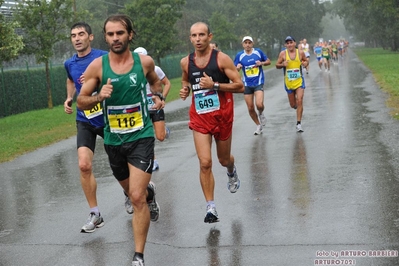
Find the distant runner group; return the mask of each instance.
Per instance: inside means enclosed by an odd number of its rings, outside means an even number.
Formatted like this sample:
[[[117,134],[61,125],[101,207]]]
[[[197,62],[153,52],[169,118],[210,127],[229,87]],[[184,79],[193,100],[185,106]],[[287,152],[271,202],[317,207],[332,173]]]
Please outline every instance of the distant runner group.
[[[349,44],[348,41],[342,39],[337,42],[336,40],[322,41],[316,42],[313,49],[315,55],[317,59],[320,71],[322,71],[324,66],[325,73],[330,71],[330,64],[331,60],[335,65],[341,57],[341,60],[346,55]]]

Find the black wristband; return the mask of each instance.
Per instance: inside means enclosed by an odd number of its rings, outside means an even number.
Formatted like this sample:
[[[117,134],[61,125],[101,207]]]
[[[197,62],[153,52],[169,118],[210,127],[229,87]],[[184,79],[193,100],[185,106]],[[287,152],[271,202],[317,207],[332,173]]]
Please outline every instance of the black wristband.
[[[165,101],[165,99],[162,94],[163,93],[156,93],[152,94],[159,97],[161,101]]]

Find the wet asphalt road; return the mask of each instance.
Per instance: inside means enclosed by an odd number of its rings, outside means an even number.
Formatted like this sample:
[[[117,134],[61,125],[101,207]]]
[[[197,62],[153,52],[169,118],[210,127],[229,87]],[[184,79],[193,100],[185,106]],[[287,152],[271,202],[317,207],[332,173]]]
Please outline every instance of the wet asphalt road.
[[[320,72],[312,60],[310,72],[306,77],[303,124],[304,133],[299,134],[295,132],[296,112],[290,108],[283,86],[282,70],[273,69],[266,72],[265,113],[268,121],[262,136],[254,136],[255,125],[250,120],[242,95],[236,95],[235,119],[232,148],[242,186],[235,195],[227,190],[225,169],[220,166],[214,156],[214,174],[216,178],[215,199],[221,222],[214,224],[204,224],[205,204],[198,178],[198,163],[190,131],[187,127],[189,101],[175,101],[166,106],[167,123],[172,132],[170,139],[162,143],[156,142],[156,156],[160,163],[160,170],[152,175],[157,187],[157,198],[161,206],[160,221],[151,224],[145,254],[146,266],[191,265],[195,266],[294,265],[299,266],[322,265],[399,265],[399,184],[398,180],[399,154],[397,141],[399,122],[392,119],[385,105],[386,96],[374,82],[371,74],[359,61],[354,54],[350,55],[331,67],[331,73]],[[55,265],[59,266],[74,265],[131,265],[134,242],[131,229],[131,216],[125,212],[122,190],[111,174],[101,140],[97,144],[94,169],[97,178],[99,207],[105,220],[105,226],[90,234],[81,234],[80,229],[88,216],[88,208],[79,181],[74,137],[0,165],[0,265]],[[372,251],[388,251],[377,258]]]

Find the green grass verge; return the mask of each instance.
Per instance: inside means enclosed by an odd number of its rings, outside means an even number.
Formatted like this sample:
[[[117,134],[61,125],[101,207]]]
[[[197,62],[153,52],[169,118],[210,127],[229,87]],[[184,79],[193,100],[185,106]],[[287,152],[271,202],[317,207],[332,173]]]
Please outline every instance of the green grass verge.
[[[173,101],[180,98],[179,93],[179,92],[181,88],[181,77],[178,78],[170,79],[171,84],[171,88],[169,92],[167,97],[166,104],[169,102]]]
[[[66,115],[62,106],[57,106],[52,109],[46,109],[28,112],[0,119],[0,127],[1,131],[0,138],[0,162],[10,161],[20,155],[76,135],[75,114],[71,115]],[[395,86],[397,80],[399,80],[399,67],[396,63],[399,58],[399,54],[379,49],[368,49],[367,48],[354,50],[359,57],[372,71],[376,80],[383,90],[388,92],[391,96],[387,104],[394,110],[393,115],[399,119],[399,88]],[[179,93],[181,86],[181,78],[171,79],[171,89],[167,98],[167,103],[179,98]],[[275,68],[275,61],[270,65],[264,69]]]
[[[41,147],[51,144],[70,137],[76,134],[75,115],[67,115],[64,111],[63,106],[58,106],[51,109],[46,109],[28,112],[21,114],[10,116],[0,119],[0,126],[1,130],[0,139],[0,162],[3,162],[11,160],[18,156]]]
[[[384,50],[381,48],[357,48],[353,50],[357,55],[362,62],[371,70],[376,81],[383,91],[387,92],[390,96],[387,101],[387,105],[391,110],[391,115],[397,119],[399,119],[399,87],[397,86],[397,82],[399,79],[399,66],[397,63],[399,59],[399,53],[386,50]]]

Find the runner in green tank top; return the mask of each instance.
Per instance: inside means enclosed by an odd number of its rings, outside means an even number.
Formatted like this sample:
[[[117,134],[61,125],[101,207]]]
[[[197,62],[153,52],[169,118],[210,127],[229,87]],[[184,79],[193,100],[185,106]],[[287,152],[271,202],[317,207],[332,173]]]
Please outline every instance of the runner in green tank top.
[[[338,60],[338,46],[335,40],[332,40],[331,48],[331,52],[332,58],[333,63]]]
[[[144,75],[139,55],[136,53],[132,53],[134,60],[133,68],[126,73],[122,74],[117,74],[111,69],[108,55],[103,56],[102,65],[102,81],[99,87],[106,85],[108,77],[111,79],[111,83],[114,89],[111,98],[105,99],[104,104],[104,109],[108,111],[105,116],[104,143],[108,145],[122,145],[123,143],[130,142],[140,139],[154,136],[152,123],[147,108],[146,97],[142,97],[146,94],[146,87],[147,81]]]
[[[328,45],[327,41],[323,41],[325,42],[322,45],[322,53],[323,63],[325,67],[325,72],[329,72],[330,70],[330,61],[331,49],[330,45]]]
[[[160,207],[155,199],[155,184],[150,181],[152,172],[154,152],[154,134],[148,111],[145,85],[147,80],[151,88],[154,103],[153,108],[158,110],[164,107],[165,103],[161,94],[162,90],[161,83],[154,69],[155,65],[153,59],[146,55],[138,55],[129,51],[129,45],[135,35],[131,19],[125,15],[115,15],[110,17],[105,21],[103,31],[110,50],[108,55],[98,58],[91,63],[85,73],[85,80],[76,103],[80,109],[87,110],[99,103],[103,104],[105,121],[104,138],[104,146],[108,155],[113,174],[130,198],[134,211],[132,222],[135,248],[132,265],[144,266],[144,249],[148,233],[150,221],[158,221]],[[100,87],[99,93],[93,97],[91,93]]]

